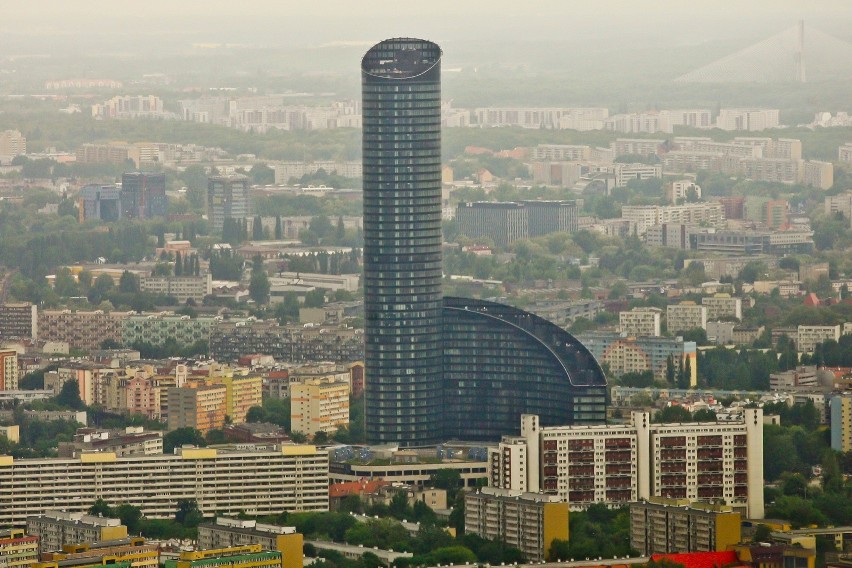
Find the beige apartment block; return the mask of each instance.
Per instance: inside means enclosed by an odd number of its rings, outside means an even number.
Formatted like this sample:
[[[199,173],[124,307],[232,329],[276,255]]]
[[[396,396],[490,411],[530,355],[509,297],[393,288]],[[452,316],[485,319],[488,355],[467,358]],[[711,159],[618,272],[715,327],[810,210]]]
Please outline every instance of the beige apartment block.
[[[620,331],[634,337],[639,336],[648,336],[659,337],[661,333],[661,319],[662,311],[658,308],[635,308],[631,310],[619,312],[619,325]]]
[[[291,384],[291,418],[293,431],[298,431],[311,436],[319,432],[334,433],[340,426],[349,426],[349,383],[344,381],[326,381],[319,379],[299,383]]]
[[[742,320],[742,301],[740,298],[732,297],[728,294],[717,294],[711,297],[703,297],[701,303],[707,310],[706,316],[708,320],[717,320],[721,318],[735,318],[738,320]]]
[[[698,328],[706,329],[708,316],[708,309],[702,305],[698,305],[693,302],[683,302],[679,304],[667,306],[667,328],[670,333],[674,333],[686,331]]]
[[[841,325],[831,326],[822,326],[800,325],[797,329],[797,350],[801,353],[806,353],[813,352],[816,346],[830,339],[839,341],[841,333]]]

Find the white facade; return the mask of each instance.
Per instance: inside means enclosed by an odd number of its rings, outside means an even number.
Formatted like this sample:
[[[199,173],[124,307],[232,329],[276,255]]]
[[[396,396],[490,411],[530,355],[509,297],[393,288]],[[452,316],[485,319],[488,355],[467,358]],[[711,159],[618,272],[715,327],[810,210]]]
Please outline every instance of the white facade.
[[[693,302],[684,302],[680,304],[667,306],[667,330],[672,333],[686,331],[698,328],[706,330],[707,322],[707,308],[702,305],[698,305]]]
[[[816,346],[827,340],[832,339],[839,342],[841,325],[831,326],[821,326],[799,325],[797,329],[797,350],[801,353],[813,352]]]
[[[715,296],[702,298],[702,304],[707,310],[706,316],[708,320],[717,320],[723,317],[733,317],[738,320],[742,320],[742,299],[733,297],[726,294],[719,294]]]
[[[619,312],[619,328],[621,333],[625,333],[631,336],[650,336],[659,337],[661,333],[661,310],[656,308],[635,308],[632,310]]]

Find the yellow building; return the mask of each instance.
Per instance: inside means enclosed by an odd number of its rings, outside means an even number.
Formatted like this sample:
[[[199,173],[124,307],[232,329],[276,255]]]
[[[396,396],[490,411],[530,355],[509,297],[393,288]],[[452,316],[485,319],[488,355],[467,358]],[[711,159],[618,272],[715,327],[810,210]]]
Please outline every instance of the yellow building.
[[[728,506],[692,503],[687,499],[672,499],[653,497],[648,500],[630,504],[630,527],[631,547],[644,556],[655,554],[691,552],[722,552],[741,541],[741,515]]]
[[[333,433],[341,426],[349,426],[349,382],[330,380],[316,379],[300,383],[291,384],[291,416],[292,430],[312,436],[319,432]]]
[[[465,533],[476,534],[484,538],[502,542],[520,549],[529,561],[537,562],[544,561],[555,539],[568,541],[569,537],[569,504],[560,500],[558,497],[489,487],[485,487],[477,491],[465,494]]]
[[[256,544],[219,549],[194,551],[181,553],[178,560],[167,560],[164,568],[283,568],[283,554],[279,551],[263,551],[262,545]]]
[[[4,426],[0,425],[0,436],[4,436],[9,442],[15,443],[19,443],[20,439],[20,428],[18,425],[14,425]]]
[[[262,378],[258,376],[234,376],[230,374],[226,376],[219,376],[210,378],[207,384],[224,386],[226,390],[225,399],[225,411],[235,425],[245,423],[247,412],[252,406],[262,406]]]
[[[18,356],[17,351],[13,350],[4,350],[0,351],[0,391],[5,390],[18,390]]]
[[[228,518],[219,516],[214,523],[205,523],[198,526],[198,548],[203,550],[212,549],[219,549],[252,544],[261,545],[264,550],[276,550],[282,552],[282,568],[302,568],[303,562],[303,535],[295,532],[295,528],[259,523],[254,520],[245,520]]]
[[[189,384],[183,387],[173,387],[168,389],[168,426],[169,430],[188,427],[196,429],[204,433],[214,429],[221,429],[225,423],[227,390],[225,386],[219,385]]]
[[[61,562],[63,566],[78,562],[84,564],[99,563],[103,558],[107,557],[118,562],[129,562],[130,568],[157,568],[159,564],[159,546],[155,544],[146,544],[144,538],[138,537],[130,538],[91,543],[69,544],[64,545],[61,551],[42,553],[42,560],[50,562]]]
[[[38,561],[38,537],[34,536],[27,536],[24,530],[20,529],[9,529],[0,531],[0,566],[7,568],[26,568]]]

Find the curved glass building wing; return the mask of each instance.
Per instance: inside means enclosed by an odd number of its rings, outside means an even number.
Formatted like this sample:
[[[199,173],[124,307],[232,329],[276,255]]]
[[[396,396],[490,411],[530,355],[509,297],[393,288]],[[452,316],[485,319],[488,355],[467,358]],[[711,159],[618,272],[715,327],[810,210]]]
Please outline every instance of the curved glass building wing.
[[[442,334],[443,352],[444,437],[471,440],[499,440],[502,435],[519,433],[520,414],[538,414],[543,426],[605,422],[606,412],[606,378],[594,356],[568,332],[541,317],[506,305],[474,299],[447,297],[444,301]]]
[[[432,42],[408,37],[385,40],[371,48],[362,60],[364,250],[366,402],[366,435],[370,443],[431,444],[442,440],[441,407],[441,234],[440,48]]]

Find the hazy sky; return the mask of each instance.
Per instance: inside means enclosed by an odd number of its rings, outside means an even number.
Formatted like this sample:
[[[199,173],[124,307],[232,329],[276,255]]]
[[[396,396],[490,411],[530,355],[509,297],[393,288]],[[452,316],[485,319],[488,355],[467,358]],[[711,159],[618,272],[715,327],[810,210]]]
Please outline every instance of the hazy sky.
[[[852,29],[852,0],[546,0],[525,2],[500,0],[314,0],[147,0],[141,3],[124,0],[0,0],[0,51],[23,44],[31,49],[40,45],[32,40],[42,37],[44,46],[94,43],[119,47],[128,37],[171,38],[164,43],[225,42],[274,47],[314,47],[336,42],[373,42],[391,36],[418,36],[440,41],[482,40],[506,42],[594,40],[605,41],[618,37],[638,38],[652,43],[721,40],[739,37],[759,37],[788,27],[800,18],[823,30],[848,39]]]

